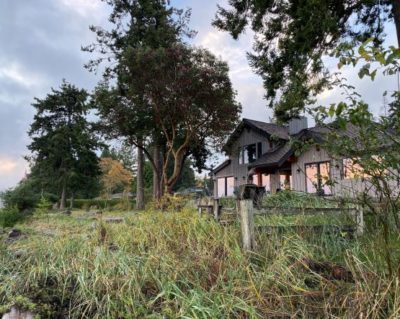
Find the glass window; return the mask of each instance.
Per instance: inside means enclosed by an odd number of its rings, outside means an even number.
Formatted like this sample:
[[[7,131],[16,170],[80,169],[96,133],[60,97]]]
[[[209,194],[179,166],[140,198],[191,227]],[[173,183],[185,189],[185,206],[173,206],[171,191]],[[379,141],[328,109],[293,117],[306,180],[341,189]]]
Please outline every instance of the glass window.
[[[259,142],[257,144],[257,158],[260,158],[262,155],[262,144],[263,143]]]
[[[363,177],[363,169],[360,164],[356,163],[353,159],[346,158],[348,159],[343,159],[343,177],[346,179],[351,179]]]
[[[291,175],[281,174],[280,177],[280,187],[281,189],[290,190],[292,187],[292,177]]]
[[[329,185],[330,177],[330,166],[329,162],[321,162],[319,163],[305,164],[306,178],[306,191],[309,193],[315,193],[320,192],[325,195],[331,195],[331,189]]]
[[[254,162],[256,159],[256,144],[251,144],[244,147],[244,163],[246,164]]]
[[[253,175],[252,176],[252,180],[251,178],[252,184],[259,185],[259,181],[258,179],[259,175],[257,174]]]
[[[306,164],[305,168],[306,172],[306,189],[308,193],[316,193],[318,188],[318,165],[316,164]]]
[[[238,157],[239,165],[243,164],[243,149],[241,148],[239,148],[238,153]]]
[[[227,177],[226,180],[226,196],[233,196],[234,194],[234,186],[235,188],[234,181],[234,177]]]
[[[262,186],[264,186],[267,192],[270,191],[270,175],[267,175],[263,174],[262,177]]]
[[[218,178],[217,181],[217,192],[218,198],[229,196],[233,196],[234,194],[235,183],[234,182],[234,177],[224,177],[222,178]]]
[[[218,198],[225,197],[225,178],[218,178],[217,181],[217,190]]]

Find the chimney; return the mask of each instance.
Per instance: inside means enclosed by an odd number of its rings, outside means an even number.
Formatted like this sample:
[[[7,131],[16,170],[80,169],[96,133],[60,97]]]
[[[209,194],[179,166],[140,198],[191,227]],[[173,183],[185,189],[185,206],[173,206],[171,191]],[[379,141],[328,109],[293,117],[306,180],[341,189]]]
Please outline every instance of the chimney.
[[[291,119],[288,124],[289,133],[290,135],[294,135],[298,133],[302,130],[308,128],[307,118],[303,116],[299,116],[301,117]]]

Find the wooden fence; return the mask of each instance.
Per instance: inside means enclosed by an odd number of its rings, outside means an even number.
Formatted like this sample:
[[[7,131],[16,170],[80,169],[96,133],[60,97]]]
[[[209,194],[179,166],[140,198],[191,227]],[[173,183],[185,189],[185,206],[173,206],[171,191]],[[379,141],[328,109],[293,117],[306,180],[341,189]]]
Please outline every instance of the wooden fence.
[[[270,207],[262,207],[260,210],[255,208],[252,200],[237,200],[235,208],[226,208],[220,205],[219,200],[216,199],[209,198],[205,200],[201,200],[198,204],[199,213],[201,216],[205,209],[209,214],[213,216],[216,221],[222,223],[221,218],[221,214],[230,215],[240,220],[243,249],[247,251],[252,251],[255,247],[255,226],[254,217],[260,215],[268,216],[273,214],[288,215],[316,215],[320,213],[334,215],[339,215],[345,213],[350,216],[351,216],[355,224],[355,230],[354,234],[358,236],[362,235],[364,230],[364,216],[363,211],[360,206],[356,206],[353,208],[302,208],[294,207],[290,208]]]

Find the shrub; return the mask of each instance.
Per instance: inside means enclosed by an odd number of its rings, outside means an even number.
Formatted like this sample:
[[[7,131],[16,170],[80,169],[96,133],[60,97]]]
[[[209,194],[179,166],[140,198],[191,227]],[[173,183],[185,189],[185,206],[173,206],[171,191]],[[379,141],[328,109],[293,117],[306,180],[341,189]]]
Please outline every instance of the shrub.
[[[0,210],[0,226],[4,228],[8,227],[12,227],[17,223],[23,219],[24,215],[24,214],[19,211],[16,207],[12,207],[14,208],[5,208]]]

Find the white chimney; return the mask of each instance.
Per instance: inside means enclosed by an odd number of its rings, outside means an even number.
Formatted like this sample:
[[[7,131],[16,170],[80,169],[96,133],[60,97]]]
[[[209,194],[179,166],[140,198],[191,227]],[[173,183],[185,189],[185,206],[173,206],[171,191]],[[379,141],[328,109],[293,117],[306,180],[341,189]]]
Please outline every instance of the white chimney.
[[[301,117],[291,119],[288,124],[289,133],[290,135],[294,135],[298,133],[302,130],[308,128],[308,125],[307,118],[303,116],[299,116]]]

